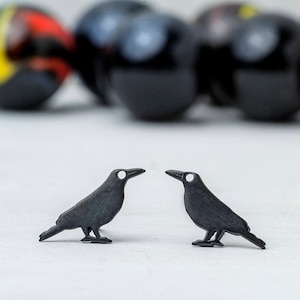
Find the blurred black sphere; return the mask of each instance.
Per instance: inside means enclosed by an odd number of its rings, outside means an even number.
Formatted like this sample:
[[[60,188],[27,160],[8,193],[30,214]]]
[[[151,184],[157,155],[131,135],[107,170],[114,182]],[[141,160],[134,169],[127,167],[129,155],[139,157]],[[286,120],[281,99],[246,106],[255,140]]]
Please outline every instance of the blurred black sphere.
[[[229,99],[242,109],[247,116],[259,120],[277,121],[287,119],[297,112],[300,106],[299,75],[300,51],[300,37],[299,24],[285,16],[264,14],[253,18],[242,24],[234,34],[227,50],[222,57],[223,63],[220,67],[219,77],[215,78],[213,83],[215,87],[219,92],[218,96],[222,102],[222,97]]]
[[[212,80],[219,73],[223,59],[223,52],[226,50],[230,43],[233,32],[245,21],[259,14],[258,7],[246,2],[237,3],[225,2],[212,6],[197,16],[195,21],[191,24],[197,38],[199,55],[198,64],[198,69],[197,67],[200,89],[200,93],[210,93],[214,104],[223,105],[230,105],[230,99],[220,98],[218,96],[218,90],[211,86]]]
[[[99,97],[99,100],[106,102],[108,99],[107,93],[106,70],[105,62],[106,62],[108,53],[110,50],[112,40],[119,27],[123,25],[126,20],[141,12],[150,10],[150,8],[144,3],[131,0],[117,0],[115,1],[110,1],[102,2],[93,7],[84,14],[80,20],[75,30],[75,35],[77,43],[77,51],[75,61],[76,68],[85,86],[97,96]]]
[[[176,116],[185,110],[195,101],[197,94],[197,81],[195,73],[195,65],[197,53],[196,39],[188,25],[173,16],[151,13],[147,13],[138,16],[120,30],[118,36],[112,49],[111,62],[109,76],[113,89],[121,102],[136,116],[140,118],[149,120],[166,119]]]

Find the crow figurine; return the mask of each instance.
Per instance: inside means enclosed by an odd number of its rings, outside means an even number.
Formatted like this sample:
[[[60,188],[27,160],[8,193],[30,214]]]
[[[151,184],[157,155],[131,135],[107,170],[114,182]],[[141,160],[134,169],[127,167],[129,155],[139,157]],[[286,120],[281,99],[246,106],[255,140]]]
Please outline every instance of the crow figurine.
[[[112,171],[108,178],[101,186],[88,196],[79,202],[74,206],[59,216],[58,220],[56,221],[56,225],[41,234],[39,241],[45,240],[65,230],[70,229],[81,228],[86,236],[80,241],[105,244],[106,243],[111,243],[110,239],[101,236],[99,232],[100,227],[112,221],[113,219],[120,210],[122,206],[124,198],[124,189],[128,179],[132,178],[145,172],[145,170],[136,168],[137,169],[119,169]],[[95,237],[89,236],[92,230],[95,236]]]
[[[258,238],[250,232],[250,229],[247,223],[214,195],[210,191],[205,185],[200,177],[197,173],[172,170],[169,170],[165,173],[184,183],[185,192],[184,197],[185,207],[187,212],[195,224],[206,231],[206,235],[204,240],[197,240],[191,244],[203,247],[223,246],[220,240],[226,232],[236,235],[240,235],[262,249],[265,249],[265,242]],[[211,240],[215,233],[215,239]]]

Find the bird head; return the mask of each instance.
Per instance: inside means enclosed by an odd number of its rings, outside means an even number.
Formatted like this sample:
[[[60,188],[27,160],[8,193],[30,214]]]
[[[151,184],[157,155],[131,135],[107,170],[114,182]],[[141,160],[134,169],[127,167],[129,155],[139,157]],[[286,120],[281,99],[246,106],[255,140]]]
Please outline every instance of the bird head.
[[[196,173],[192,172],[186,172],[175,170],[169,170],[165,172],[165,173],[174,178],[182,182],[183,182],[184,185],[191,185],[200,181],[201,182],[200,176]]]
[[[116,180],[120,182],[127,182],[127,180],[139,175],[145,172],[145,170],[143,169],[138,168],[135,168],[131,169],[117,169],[113,171],[112,172],[110,176],[111,177],[112,177]]]

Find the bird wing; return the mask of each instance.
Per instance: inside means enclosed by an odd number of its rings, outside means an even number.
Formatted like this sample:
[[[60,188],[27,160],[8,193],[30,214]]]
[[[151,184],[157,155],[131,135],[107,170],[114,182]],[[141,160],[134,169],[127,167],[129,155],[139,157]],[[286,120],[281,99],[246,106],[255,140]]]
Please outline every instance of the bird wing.
[[[92,193],[77,203],[72,207],[60,215],[56,223],[62,223],[70,225],[73,224],[75,227],[76,223],[81,223],[83,218],[84,219],[88,219],[94,214],[95,210],[96,202],[99,210],[103,204],[104,204],[102,199],[105,199],[105,197],[99,197],[99,191],[97,190]]]
[[[186,209],[190,216],[197,225],[205,229],[225,230],[234,232],[239,231],[243,229],[248,228],[246,221],[241,218],[235,213],[226,205],[222,202],[213,194],[206,188],[206,190],[198,190],[188,191],[185,196],[186,200]]]
[[[103,225],[111,221],[113,218],[121,208],[122,204],[122,200],[124,197],[124,193],[117,190],[117,191],[108,187],[100,187],[98,189],[65,212],[58,218],[57,224],[64,224],[69,227],[79,227],[83,225],[90,226],[93,224]],[[117,201],[113,200],[120,199]]]
[[[212,216],[216,219],[219,225],[220,226],[225,228],[229,231],[237,231],[242,228],[243,229],[246,227],[250,229],[246,221],[239,216],[230,208],[220,200],[211,192],[208,189],[207,197],[208,195],[208,199],[212,204],[211,208],[213,208],[210,212]]]

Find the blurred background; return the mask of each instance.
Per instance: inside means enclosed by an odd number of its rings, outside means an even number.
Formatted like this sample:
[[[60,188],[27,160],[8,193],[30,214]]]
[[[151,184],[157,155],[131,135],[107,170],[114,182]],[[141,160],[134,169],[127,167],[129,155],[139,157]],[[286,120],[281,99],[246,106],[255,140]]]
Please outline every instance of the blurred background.
[[[22,3],[29,3],[43,7],[52,12],[65,24],[72,27],[76,21],[87,8],[92,5],[98,3],[98,1],[89,0],[83,1],[75,0],[71,5],[67,2],[62,3],[55,0],[51,2],[47,0],[35,1],[31,0]],[[168,12],[177,14],[185,18],[194,18],[195,14],[196,13],[214,4],[220,3],[220,1],[213,0],[211,1],[202,1],[189,0],[188,2],[182,1],[173,1],[169,0],[163,1],[153,1],[146,1],[152,4],[159,9]],[[297,17],[299,14],[296,9],[298,2],[295,0],[280,1],[261,0],[252,2],[262,7],[260,8],[286,13],[291,13]],[[0,0],[0,4],[8,4],[21,3],[16,1],[4,1]],[[242,1],[229,1],[233,3],[239,3]]]

